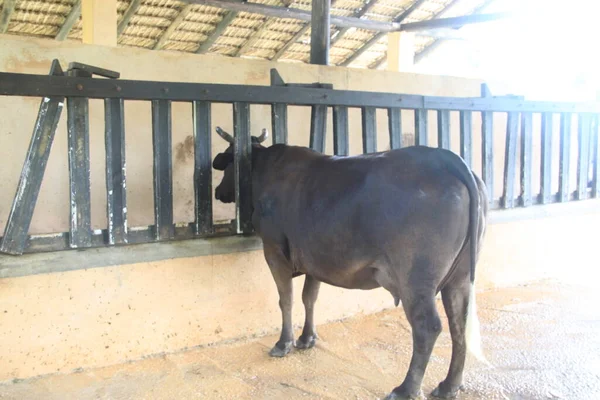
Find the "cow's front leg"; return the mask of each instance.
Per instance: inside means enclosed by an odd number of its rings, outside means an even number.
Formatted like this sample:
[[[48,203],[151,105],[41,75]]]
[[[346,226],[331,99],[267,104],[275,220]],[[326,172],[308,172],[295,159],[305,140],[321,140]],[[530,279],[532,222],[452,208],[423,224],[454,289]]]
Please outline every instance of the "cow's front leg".
[[[279,297],[279,303],[282,315],[282,328],[280,338],[269,354],[273,357],[282,357],[288,354],[294,346],[294,340],[292,322],[292,309],[293,297],[292,274],[292,270],[288,262],[279,249],[268,249],[265,245],[265,256],[278,289]]]
[[[317,337],[314,319],[314,306],[319,293],[320,281],[309,275],[306,275],[302,296],[302,298],[305,308],[305,322],[302,334],[296,343],[296,347],[299,349],[308,349],[314,347]]]

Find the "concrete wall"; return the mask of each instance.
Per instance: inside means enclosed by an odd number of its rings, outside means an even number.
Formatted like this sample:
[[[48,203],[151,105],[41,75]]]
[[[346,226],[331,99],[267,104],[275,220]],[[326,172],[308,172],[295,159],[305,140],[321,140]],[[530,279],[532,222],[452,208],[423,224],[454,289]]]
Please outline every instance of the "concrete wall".
[[[171,255],[159,261],[109,263],[115,254],[126,254],[129,259],[146,260],[146,246],[52,254],[45,262],[59,270],[75,270],[0,279],[0,381],[112,364],[198,345],[275,332],[281,326],[275,286],[260,251],[179,257],[177,245],[161,244],[152,248],[171,249]],[[123,78],[199,82],[268,84],[269,68],[276,66],[285,80],[292,82],[330,82],[335,88],[437,95],[478,96],[479,82],[465,79],[283,64],[121,48],[107,48],[1,36],[0,71],[46,73],[53,58],[58,58],[65,67],[72,60],[120,71]],[[549,216],[524,222],[501,220],[490,227],[478,274],[481,289],[510,285],[550,276],[567,264],[571,267],[584,264],[593,249],[591,229],[600,222],[597,202],[586,202],[576,217]],[[134,102],[126,106],[127,157],[130,227],[153,223],[150,105]],[[4,227],[31,133],[39,99],[0,98],[0,115],[4,116],[0,133],[0,158],[4,161],[0,179],[0,228]],[[63,114],[30,231],[38,233],[68,230],[68,185],[65,118]],[[173,105],[173,139],[175,199],[176,221],[192,221],[193,161],[190,145],[191,107],[187,104]],[[385,290],[352,291],[326,286],[322,290],[317,307],[317,323],[394,306],[391,297]],[[105,227],[103,112],[100,102],[91,101],[91,134],[93,227]],[[292,108],[289,117],[291,143],[308,145],[309,110]],[[252,107],[252,129],[256,132],[270,124],[269,107]],[[213,125],[231,129],[231,106],[216,105],[213,112]],[[360,153],[360,115],[351,114],[351,146],[353,154]],[[303,312],[299,295],[304,278],[296,279],[295,322],[303,322]],[[385,114],[379,113],[379,149],[388,148]],[[230,217],[232,209],[215,204],[216,219]],[[411,113],[406,111],[403,132],[408,135],[414,132]],[[106,257],[108,267],[92,268],[91,257]],[[453,148],[457,148],[457,115],[453,115]],[[15,259],[0,255],[0,271]],[[430,139],[435,143],[435,119],[431,114]],[[226,147],[215,134],[213,152]],[[502,146],[502,128],[500,123],[496,141]],[[330,118],[328,150],[332,151]],[[496,167],[502,166],[502,158],[497,157]],[[577,206],[567,205],[569,214]],[[476,136],[474,146],[481,146]],[[215,172],[215,183],[221,178]]]

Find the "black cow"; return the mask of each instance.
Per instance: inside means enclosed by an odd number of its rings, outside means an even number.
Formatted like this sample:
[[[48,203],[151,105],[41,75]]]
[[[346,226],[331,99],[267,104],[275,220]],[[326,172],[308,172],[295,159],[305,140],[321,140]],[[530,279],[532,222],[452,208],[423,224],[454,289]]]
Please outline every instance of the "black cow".
[[[264,243],[264,254],[278,289],[283,322],[280,339],[270,352],[270,356],[283,357],[293,348],[304,349],[313,347],[317,338],[314,321],[314,307],[321,282],[344,288],[365,290],[383,287],[391,293],[397,306],[401,302],[412,328],[413,352],[410,366],[404,381],[386,399],[412,399],[419,395],[422,381],[434,344],[442,328],[435,304],[435,296],[440,291],[449,323],[452,340],[452,357],[447,378],[434,390],[433,395],[444,398],[454,398],[461,387],[467,347],[474,355],[483,360],[475,302],[474,283],[475,266],[484,234],[488,203],[484,183],[475,176],[460,157],[447,150],[416,146],[379,153],[348,157],[327,156],[306,148],[279,144],[267,148],[261,145],[268,135],[264,129],[261,137],[252,137],[252,224]],[[232,136],[217,127],[217,132],[230,143],[229,149],[214,158],[213,167],[224,172],[223,180],[216,189],[216,198],[226,204],[235,201]],[[295,343],[292,327],[292,277],[306,274],[302,296],[306,317],[302,334]]]

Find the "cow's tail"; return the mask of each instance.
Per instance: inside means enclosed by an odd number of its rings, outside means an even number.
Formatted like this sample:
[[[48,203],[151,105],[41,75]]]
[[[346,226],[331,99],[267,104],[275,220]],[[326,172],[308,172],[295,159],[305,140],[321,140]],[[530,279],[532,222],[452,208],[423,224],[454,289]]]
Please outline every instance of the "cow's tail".
[[[480,326],[477,314],[475,290],[475,271],[477,259],[477,255],[479,232],[479,218],[481,202],[477,182],[471,170],[461,157],[450,151],[446,150],[441,150],[447,160],[447,165],[450,170],[467,188],[470,200],[469,213],[469,228],[468,233],[470,241],[470,284],[466,319],[465,338],[468,351],[479,360],[489,365],[489,363],[483,354],[481,343]]]

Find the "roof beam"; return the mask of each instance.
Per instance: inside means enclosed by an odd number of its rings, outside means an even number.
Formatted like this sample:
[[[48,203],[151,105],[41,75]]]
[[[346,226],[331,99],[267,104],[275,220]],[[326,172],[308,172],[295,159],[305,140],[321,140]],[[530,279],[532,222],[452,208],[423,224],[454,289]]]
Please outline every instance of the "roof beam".
[[[311,12],[298,9],[272,6],[256,3],[241,2],[234,0],[184,0],[189,3],[194,4],[205,5],[225,9],[232,11],[245,12],[263,15],[270,17],[302,20],[307,22],[311,22]],[[382,32],[388,32],[400,30],[400,24],[393,22],[382,22],[349,17],[345,17],[330,15],[330,23],[339,27],[351,27]]]
[[[377,0],[368,0],[363,6],[362,8],[358,10],[354,13],[354,17],[359,18],[363,17],[366,13],[370,11],[371,8],[377,4]],[[336,42],[342,38],[350,29],[346,27],[341,29],[336,32],[334,37],[331,40],[331,46],[334,46]]]
[[[136,13],[141,4],[141,0],[132,0],[130,4],[126,10],[121,20],[118,25],[117,30],[117,35],[120,36],[127,27],[131,19]]]
[[[2,11],[0,15],[0,34],[6,33],[8,29],[8,25],[11,18],[14,12],[16,4],[16,0],[4,0]]]
[[[436,50],[443,43],[442,39],[438,38],[431,43],[422,50],[419,53],[415,55],[415,61],[414,59],[415,64],[419,63],[423,59]],[[495,0],[488,0],[481,5],[473,11],[473,14],[476,14],[484,10]],[[462,26],[456,28],[460,29]]]
[[[404,24],[402,24],[400,30],[411,32],[430,29],[443,28],[456,28],[461,27],[467,24],[473,24],[494,21],[507,18],[513,15],[512,13],[504,12],[502,13],[478,14],[447,18],[432,19],[428,20]]]
[[[198,54],[202,54],[207,52],[221,35],[231,23],[237,16],[239,12],[233,11],[228,11],[224,16],[222,20],[219,22],[214,30],[208,37],[204,42],[202,42],[196,52]]]
[[[353,62],[368,50],[372,46],[378,42],[386,33],[377,33],[376,35],[364,44],[353,54],[343,62],[339,65],[343,66],[347,66]],[[402,12],[399,16],[394,19],[394,22],[400,23],[409,16],[417,9],[427,0],[417,0],[407,9]]]
[[[73,5],[71,10],[65,19],[65,20],[59,31],[55,37],[56,40],[60,41],[64,41],[67,37],[74,25],[79,19],[81,15],[81,0],[77,0]]]
[[[173,33],[184,20],[187,16],[193,7],[193,5],[189,4],[183,8],[156,43],[153,49],[156,50],[160,50],[166,43],[169,39]]]

